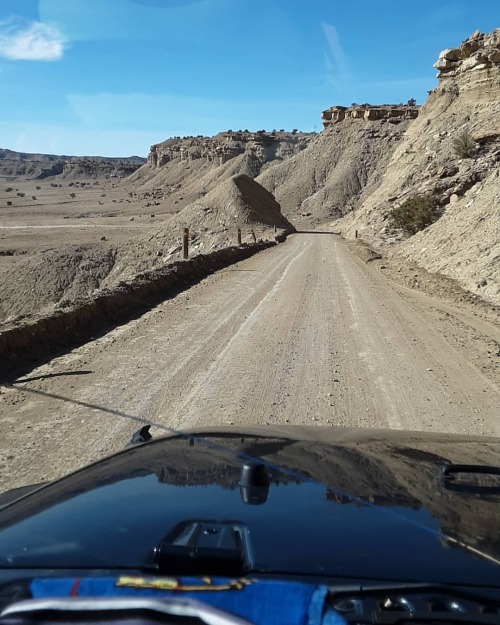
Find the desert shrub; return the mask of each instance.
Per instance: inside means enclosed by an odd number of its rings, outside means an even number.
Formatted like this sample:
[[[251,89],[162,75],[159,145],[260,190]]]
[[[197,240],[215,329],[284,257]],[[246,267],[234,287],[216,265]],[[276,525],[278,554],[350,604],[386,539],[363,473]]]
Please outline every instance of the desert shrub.
[[[10,206],[12,206],[13,202],[11,201],[7,201],[7,205]]]
[[[76,193],[72,192],[71,194],[70,192],[70,197],[73,198],[77,197],[76,196]]]
[[[36,186],[36,190],[41,190],[41,186]]]
[[[415,194],[406,199],[401,205],[392,209],[389,214],[389,220],[391,225],[396,228],[402,230],[405,235],[411,236],[422,230],[432,224],[439,218],[440,214],[439,208],[435,197],[429,194]]]
[[[465,128],[454,138],[452,143],[454,154],[460,158],[471,158],[475,154],[477,146],[469,130]]]
[[[7,192],[11,192],[13,189],[12,187],[8,187],[4,190]]]
[[[21,192],[18,192],[17,195],[19,197],[25,197],[25,193]]]
[[[32,200],[36,200],[37,199],[36,196],[32,196]]]
[[[55,183],[49,183],[52,185],[50,186],[56,188],[58,185]]]

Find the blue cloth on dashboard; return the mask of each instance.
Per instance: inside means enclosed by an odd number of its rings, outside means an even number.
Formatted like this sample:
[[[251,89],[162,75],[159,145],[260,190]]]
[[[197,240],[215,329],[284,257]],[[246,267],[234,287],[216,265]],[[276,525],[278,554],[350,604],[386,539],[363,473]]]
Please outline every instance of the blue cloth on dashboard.
[[[248,583],[238,584],[237,580],[215,578],[209,583],[198,578],[182,578],[178,580],[185,590],[128,585],[119,585],[122,578],[82,578],[57,579],[45,578],[34,579],[31,584],[32,598],[79,597],[141,597],[164,598],[179,596],[194,599],[248,620],[258,625],[345,625],[344,619],[336,613],[330,611],[324,621],[324,608],[327,589],[321,586],[291,582],[252,580]],[[141,578],[145,581],[150,580],[154,583],[157,578]],[[198,589],[190,590],[193,586]]]

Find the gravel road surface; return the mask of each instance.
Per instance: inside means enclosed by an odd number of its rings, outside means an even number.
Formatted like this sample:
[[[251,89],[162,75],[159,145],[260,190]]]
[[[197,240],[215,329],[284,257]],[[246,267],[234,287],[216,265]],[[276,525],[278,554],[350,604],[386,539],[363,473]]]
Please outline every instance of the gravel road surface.
[[[390,281],[380,270],[356,257],[339,237],[329,233],[295,234],[285,243],[221,271],[141,317],[33,371],[11,385],[0,387],[0,410],[3,434],[0,443],[0,490],[54,478],[123,447],[142,422],[153,422],[153,436],[170,429],[222,424],[313,424],[500,435],[500,380],[491,350],[500,343],[500,329],[492,323]]]

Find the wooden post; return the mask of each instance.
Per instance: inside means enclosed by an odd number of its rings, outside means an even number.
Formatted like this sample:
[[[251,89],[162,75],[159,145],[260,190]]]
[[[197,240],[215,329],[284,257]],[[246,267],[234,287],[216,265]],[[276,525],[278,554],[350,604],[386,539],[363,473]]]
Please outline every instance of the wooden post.
[[[256,242],[256,236],[253,230],[251,231],[251,235],[252,237],[254,242]]]
[[[358,230],[355,230],[355,237],[357,240],[358,236]]]
[[[184,228],[183,237],[183,257],[184,259],[188,259],[189,255],[189,230],[186,226],[186,228]]]
[[[239,227],[237,230],[237,242],[238,246],[241,246],[242,243],[241,230]]]

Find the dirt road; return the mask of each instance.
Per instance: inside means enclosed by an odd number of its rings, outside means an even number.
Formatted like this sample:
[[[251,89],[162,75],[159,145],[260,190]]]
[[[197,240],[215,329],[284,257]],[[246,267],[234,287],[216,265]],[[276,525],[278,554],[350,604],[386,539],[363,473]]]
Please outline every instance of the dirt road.
[[[331,234],[294,234],[287,242],[222,271],[130,323],[35,370],[9,387],[0,387],[2,435],[0,446],[0,490],[53,478],[123,447],[142,421],[155,423],[151,433],[159,435],[163,428],[179,429],[201,425],[230,424],[320,424],[500,435],[500,381],[494,360],[500,339],[499,327],[391,282],[376,267],[355,257],[341,239]]]

